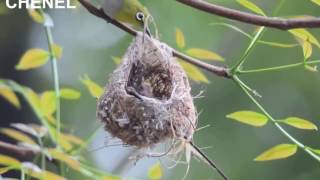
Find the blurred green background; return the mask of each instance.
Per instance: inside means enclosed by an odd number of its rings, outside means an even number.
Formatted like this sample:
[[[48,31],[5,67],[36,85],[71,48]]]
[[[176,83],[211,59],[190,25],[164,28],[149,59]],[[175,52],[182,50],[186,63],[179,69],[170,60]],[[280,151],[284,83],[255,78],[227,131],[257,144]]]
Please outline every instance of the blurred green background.
[[[254,158],[266,149],[281,143],[291,143],[270,123],[262,128],[253,128],[225,118],[226,114],[240,110],[259,110],[233,82],[205,72],[211,84],[201,84],[192,82],[193,96],[204,90],[204,98],[195,100],[198,111],[202,112],[199,118],[199,127],[210,124],[211,126],[194,134],[195,142],[201,147],[212,146],[212,148],[204,150],[232,180],[315,180],[320,178],[319,162],[313,159],[300,150],[296,155],[287,159],[267,162],[253,162]],[[81,100],[74,102],[62,101],[62,116],[63,122],[70,131],[84,139],[92,134],[96,126],[101,126],[95,117],[96,100],[91,97],[84,86],[78,81],[80,76],[87,74],[96,82],[104,86],[111,72],[116,66],[110,56],[122,56],[132,39],[131,36],[93,16],[81,7],[74,10],[48,10],[54,21],[53,35],[56,42],[64,47],[63,59],[59,63],[60,80],[62,87],[71,87],[82,91]],[[226,22],[242,28],[251,33],[255,31],[255,26],[235,22],[201,12],[183,5],[171,0],[142,0],[156,20],[161,36],[161,40],[176,48],[174,28],[178,27],[185,33],[187,47],[205,48],[219,53],[226,59],[225,64],[229,67],[236,62],[247,47],[250,41],[238,33],[224,27],[208,25],[213,22]],[[276,118],[295,116],[310,120],[319,126],[320,114],[319,108],[320,104],[320,74],[310,72],[301,67],[286,71],[245,75],[240,77],[264,97],[260,100],[266,109]],[[20,83],[31,87],[38,92],[53,89],[50,64],[36,70],[26,71],[16,71],[14,67],[23,53],[30,48],[47,48],[46,39],[43,28],[32,21],[25,10],[11,10],[6,14],[0,15],[0,78],[10,78]],[[301,47],[289,48],[277,48],[259,44],[249,58],[243,69],[252,69],[293,63],[302,61],[303,57]],[[116,169],[118,161],[126,157],[131,149],[122,147],[109,147],[89,152],[85,154],[93,165],[110,172]],[[24,102],[22,110],[16,110],[1,98],[0,103],[1,127],[13,122],[37,122],[36,118]],[[286,17],[298,15],[305,15],[320,16],[320,7],[307,0],[287,0],[277,15]],[[216,172],[203,163],[193,160],[187,179],[198,180],[220,179]],[[310,146],[320,148],[319,131],[303,131],[286,126],[285,128],[295,137]],[[147,169],[158,160],[146,158],[138,162],[136,166],[122,172],[123,176],[138,179],[146,179]],[[284,31],[269,29],[261,39],[285,43],[296,43],[292,35]],[[164,164],[165,174],[164,179],[181,179],[185,173],[186,166],[180,165],[173,169],[167,169]],[[270,16],[281,0],[253,0]],[[94,149],[105,144],[108,135],[101,129],[89,149]],[[211,2],[245,11],[247,11],[233,0],[211,0]],[[320,59],[319,49],[314,48],[313,59]],[[312,29],[311,32],[320,40],[320,29]],[[68,179],[82,179],[74,175],[70,174]]]

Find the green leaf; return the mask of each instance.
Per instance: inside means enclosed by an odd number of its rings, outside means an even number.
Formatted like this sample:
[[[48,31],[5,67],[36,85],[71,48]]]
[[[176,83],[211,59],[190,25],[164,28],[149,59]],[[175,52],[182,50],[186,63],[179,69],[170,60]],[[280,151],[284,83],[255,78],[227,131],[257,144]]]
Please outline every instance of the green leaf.
[[[113,56],[111,57],[115,64],[118,65],[121,63],[121,58],[119,57],[115,57]]]
[[[0,164],[6,166],[19,166],[22,164],[19,162],[20,161],[14,158],[9,156],[3,155],[0,154]]]
[[[116,176],[110,175],[106,175],[102,177],[101,176],[101,180],[121,180],[121,178]]]
[[[0,85],[0,96],[1,96],[5,99],[10,103],[16,107],[16,108],[20,108],[21,107],[20,102],[17,96],[14,91],[13,91],[8,87],[4,85]]]
[[[268,150],[267,150],[258,156],[253,160],[258,161],[266,161],[279,159],[283,159],[291,156],[295,154],[297,150],[297,145],[293,144],[280,144]]]
[[[81,97],[81,93],[80,92],[73,89],[65,88],[64,88],[60,90],[60,94],[61,98],[67,99],[70,100],[75,100],[80,98]]]
[[[188,76],[188,77],[197,82],[201,82],[208,83],[210,82],[207,78],[201,71],[199,68],[191,64],[181,60],[179,62],[182,67],[185,71]]]
[[[246,124],[253,126],[258,127],[264,126],[268,121],[268,118],[264,115],[256,112],[250,111],[239,111],[227,115],[226,117],[230,119],[232,119],[240,122]]]
[[[45,19],[37,10],[33,9],[28,9],[28,13],[31,18],[36,22],[40,24],[43,24],[45,20]]]
[[[4,2],[0,2],[0,15],[5,15],[9,14],[9,10],[6,6]]]
[[[152,180],[157,180],[162,178],[163,174],[162,167],[161,169],[161,165],[159,162],[149,168],[148,173],[148,178]]]
[[[238,0],[236,1],[244,7],[256,13],[257,14],[259,14],[263,16],[267,16],[266,15],[263,11],[263,10],[253,3],[248,0]]]
[[[311,0],[312,2],[320,6],[320,0]]]
[[[91,80],[86,74],[84,77],[80,78],[80,80],[88,89],[90,93],[93,97],[98,98],[103,94],[103,88],[96,83]]]
[[[180,28],[176,28],[176,40],[177,46],[181,49],[182,49],[186,46],[185,42],[185,38],[184,34]]]
[[[59,45],[57,44],[53,44],[51,48],[52,48],[53,54],[56,58],[57,59],[61,59],[62,57],[63,52],[63,48]]]
[[[320,48],[320,45],[318,41],[315,36],[305,29],[301,28],[297,28],[299,29],[293,29],[288,31],[297,38],[298,38],[304,41],[308,40],[311,43],[315,45],[319,48]]]
[[[306,61],[312,54],[312,47],[311,43],[307,40],[305,40],[302,44],[302,46],[304,58]]]
[[[32,145],[36,145],[36,142],[31,138],[27,135],[21,132],[11,128],[1,128],[0,131],[3,135],[4,134],[9,137],[18,141],[18,142],[22,142],[27,143]]]
[[[66,180],[65,178],[59,175],[49,171],[43,170],[40,172],[31,171],[27,172],[28,174],[29,175],[34,178],[36,178],[40,180]]]
[[[191,56],[197,58],[205,60],[222,61],[224,61],[224,58],[223,58],[218,54],[214,52],[208,50],[197,48],[191,48],[187,50],[186,53]]]
[[[305,65],[305,67],[308,71],[313,72],[318,72],[318,70],[317,66],[315,66]]]
[[[301,118],[295,117],[289,117],[284,120],[280,120],[279,122],[282,122],[287,124],[296,128],[308,130],[318,130],[317,126],[313,123],[307,120]]]
[[[28,101],[32,106],[39,110],[41,110],[40,107],[41,109],[41,105],[40,100],[41,102],[39,95],[33,91],[33,90],[29,88],[25,88],[25,94]]]
[[[48,52],[42,49],[30,49],[23,55],[18,64],[16,67],[17,70],[27,70],[37,68],[47,63],[49,59],[50,55]]]
[[[40,103],[41,111],[43,114],[47,116],[53,114],[56,110],[56,97],[54,92],[50,91],[47,91],[43,92],[40,98]]]

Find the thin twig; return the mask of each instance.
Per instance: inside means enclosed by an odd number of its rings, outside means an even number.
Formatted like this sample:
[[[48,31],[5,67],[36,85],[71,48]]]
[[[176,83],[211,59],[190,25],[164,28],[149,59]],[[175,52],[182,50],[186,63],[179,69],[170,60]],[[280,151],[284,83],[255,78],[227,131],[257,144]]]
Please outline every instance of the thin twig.
[[[297,28],[320,28],[320,18],[295,18],[287,19],[275,17],[270,17],[262,16],[244,12],[210,3],[202,0],[176,0],[179,2],[189,6],[211,14],[213,14],[230,19],[236,20],[242,22],[256,25],[269,27],[278,29],[285,30]]]
[[[173,53],[173,57],[174,56],[181,59],[194,65],[210,72],[218,76],[224,77],[227,78],[231,78],[231,75],[228,69],[224,67],[208,64],[186,55],[172,48]],[[80,3],[92,14],[107,21],[107,22],[112,24],[126,32],[134,36],[138,35],[137,34],[137,31],[113,19],[104,13],[102,9],[99,9],[92,5],[92,4],[85,0],[79,0]]]

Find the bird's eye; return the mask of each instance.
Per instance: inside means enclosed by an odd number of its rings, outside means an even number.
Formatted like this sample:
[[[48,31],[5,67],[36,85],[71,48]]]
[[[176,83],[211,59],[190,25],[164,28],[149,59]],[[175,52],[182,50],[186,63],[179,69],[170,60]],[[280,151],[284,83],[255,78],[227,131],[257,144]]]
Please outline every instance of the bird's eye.
[[[136,15],[136,19],[139,21],[143,21],[144,19],[144,14],[141,12],[137,12]]]

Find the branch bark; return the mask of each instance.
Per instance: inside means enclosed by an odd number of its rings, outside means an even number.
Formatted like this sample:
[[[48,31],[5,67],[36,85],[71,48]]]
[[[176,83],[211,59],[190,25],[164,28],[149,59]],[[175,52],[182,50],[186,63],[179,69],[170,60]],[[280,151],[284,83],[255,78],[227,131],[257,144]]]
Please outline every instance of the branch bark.
[[[236,10],[217,5],[201,0],[176,0],[179,2],[202,11],[212,14],[246,23],[274,28],[283,30],[287,30],[297,28],[320,28],[320,18],[298,18],[286,19],[274,17],[268,17],[257,15]]]
[[[174,56],[198,67],[208,71],[218,76],[227,78],[231,78],[231,74],[227,68],[220,66],[213,65],[205,63],[201,61],[186,55],[172,48],[173,52],[173,56]],[[107,22],[112,24],[126,32],[136,37],[137,31],[113,19],[104,13],[102,9],[99,9],[94,6],[86,0],[79,0],[80,3],[92,14],[107,21]]]

